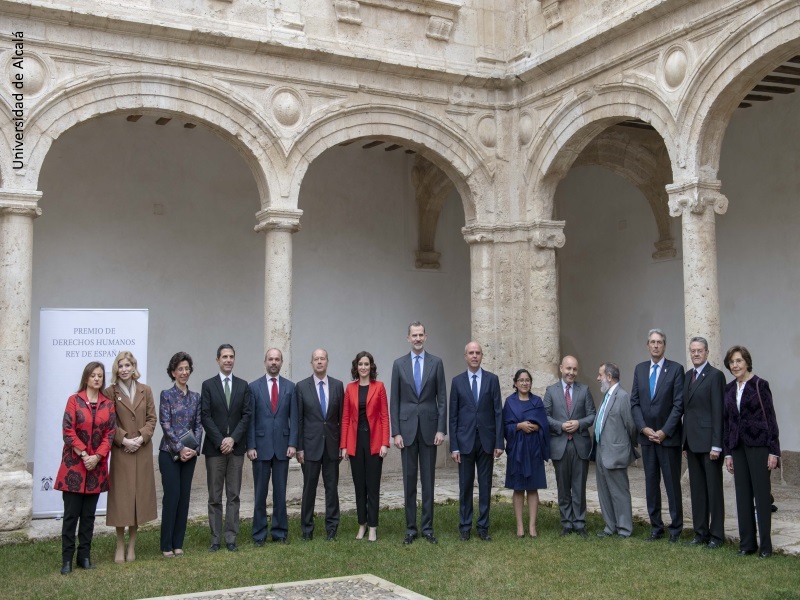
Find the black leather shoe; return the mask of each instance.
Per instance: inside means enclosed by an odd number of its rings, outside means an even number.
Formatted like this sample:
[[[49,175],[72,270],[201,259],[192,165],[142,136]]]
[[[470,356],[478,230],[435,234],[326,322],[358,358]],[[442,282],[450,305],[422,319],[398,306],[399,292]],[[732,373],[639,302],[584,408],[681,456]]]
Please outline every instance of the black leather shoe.
[[[559,535],[562,537],[566,536],[572,533],[572,529],[571,529],[564,527],[561,531]]]
[[[220,547],[220,545],[218,544],[211,544],[209,548],[209,552],[212,553],[219,551]]]
[[[301,541],[305,542],[309,542],[313,540],[313,533],[303,533],[301,539]]]
[[[691,541],[687,542],[687,545],[694,546],[702,545],[706,545],[707,541],[702,538],[698,537],[694,537]]]
[[[491,541],[492,539],[488,532],[489,531],[479,531],[479,536],[482,541]]]
[[[423,536],[422,537],[430,543],[433,544],[438,544],[437,540],[433,534],[423,534]]]
[[[265,543],[265,540],[261,539],[263,540],[254,540],[254,545],[259,548],[264,547]]]
[[[416,535],[409,534],[404,538],[403,543],[405,545],[409,545],[413,543],[416,538]]]
[[[226,546],[227,550],[231,552],[238,552],[239,549],[238,548],[235,543],[227,543]]]
[[[675,544],[679,541],[680,537],[680,534],[670,534],[669,539],[670,540],[668,540],[670,544]]]
[[[756,553],[756,550],[739,550],[736,554],[739,556],[748,556],[752,555]]]
[[[722,547],[724,542],[713,540],[708,543],[707,548],[711,550],[714,550]]]
[[[614,534],[612,533],[607,532],[604,530],[596,534],[597,539],[598,538],[609,538],[614,536]]]
[[[64,561],[61,570],[61,575],[66,575],[72,572],[72,561]]]
[[[91,564],[89,557],[84,559],[79,559],[78,562],[78,566],[83,569],[88,570],[95,569],[95,565]]]
[[[469,541],[470,539],[470,531],[461,531],[460,534],[460,540],[463,541]]]
[[[656,541],[662,538],[663,538],[664,534],[663,533],[651,532],[649,536],[644,540],[647,542],[651,542]]]
[[[581,529],[576,529],[576,533],[585,539],[589,537],[587,532],[585,528],[579,528]]]
[[[336,541],[337,531],[334,529],[328,531],[326,537],[326,541]]]
[[[759,553],[759,558],[762,559],[766,559],[772,556],[772,552],[768,551],[764,551]]]

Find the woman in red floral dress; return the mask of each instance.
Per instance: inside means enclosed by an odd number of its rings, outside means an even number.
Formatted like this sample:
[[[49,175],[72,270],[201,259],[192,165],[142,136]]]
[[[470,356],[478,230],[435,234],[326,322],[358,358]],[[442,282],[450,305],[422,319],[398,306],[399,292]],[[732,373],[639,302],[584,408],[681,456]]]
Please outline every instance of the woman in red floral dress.
[[[90,362],[84,369],[78,392],[68,399],[63,418],[63,432],[64,446],[55,489],[63,491],[64,509],[62,528],[62,575],[70,574],[75,550],[76,527],[78,527],[78,545],[77,554],[78,566],[84,569],[94,568],[90,561],[91,542],[94,526],[95,512],[99,494],[109,490],[108,459],[114,437],[116,424],[114,403],[100,392],[105,386],[105,368],[101,362]]]

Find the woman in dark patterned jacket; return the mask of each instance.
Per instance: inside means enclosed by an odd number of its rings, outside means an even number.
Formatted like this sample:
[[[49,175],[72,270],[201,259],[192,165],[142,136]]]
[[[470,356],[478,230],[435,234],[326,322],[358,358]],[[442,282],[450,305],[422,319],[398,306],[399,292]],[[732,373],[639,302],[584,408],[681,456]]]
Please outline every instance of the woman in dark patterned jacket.
[[[780,455],[778,426],[771,393],[768,382],[752,374],[752,357],[744,346],[734,346],[725,354],[724,365],[736,379],[725,387],[723,434],[723,448],[727,470],[734,475],[740,542],[739,555],[751,555],[757,552],[755,508],[757,512],[760,543],[760,558],[768,558],[772,554],[771,534],[771,471],[777,468]]]
[[[187,525],[191,486],[202,435],[200,408],[200,394],[189,390],[188,381],[193,369],[192,357],[184,352],[177,352],[170,360],[166,371],[175,384],[172,388],[162,391],[160,396],[159,419],[164,434],[160,444],[158,461],[161,474],[163,493],[162,504],[161,547],[162,555],[166,558],[184,555],[183,544]],[[190,448],[184,442],[190,433],[198,445]]]
[[[63,434],[64,444],[61,463],[54,488],[63,492],[64,510],[62,525],[62,575],[70,574],[75,550],[76,527],[78,527],[78,542],[77,554],[78,566],[84,569],[94,569],[90,561],[91,543],[93,533],[96,507],[100,493],[109,491],[108,460],[116,428],[114,403],[100,392],[105,386],[105,368],[101,362],[90,362],[84,369],[78,392],[68,399],[63,418]]]

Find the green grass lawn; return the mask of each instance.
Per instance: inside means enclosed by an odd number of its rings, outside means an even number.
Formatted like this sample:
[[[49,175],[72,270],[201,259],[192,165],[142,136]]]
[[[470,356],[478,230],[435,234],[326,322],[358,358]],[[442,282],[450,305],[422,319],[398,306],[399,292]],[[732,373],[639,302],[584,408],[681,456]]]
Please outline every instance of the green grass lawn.
[[[189,527],[183,558],[161,559],[157,529],[140,532],[136,562],[123,565],[113,564],[114,537],[96,537],[92,546],[96,571],[77,571],[66,577],[60,575],[60,540],[0,546],[0,598],[73,598],[92,599],[137,598],[321,578],[370,573],[435,599],[544,598],[661,598],[757,599],[800,598],[800,558],[777,555],[768,560],[735,556],[735,545],[716,551],[658,542],[643,542],[649,528],[639,524],[632,539],[596,539],[593,534],[603,528],[600,516],[590,515],[589,527],[592,537],[588,541],[573,535],[560,539],[557,508],[541,508],[537,539],[516,539],[512,506],[503,503],[492,506],[492,542],[482,542],[474,535],[468,543],[458,540],[458,505],[436,506],[435,520],[438,547],[421,540],[403,547],[404,519],[402,511],[382,511],[377,545],[353,539],[357,526],[354,513],[343,515],[338,541],[330,543],[319,537],[308,543],[300,542],[299,519],[290,519],[290,545],[269,544],[255,549],[250,539],[250,522],[242,523],[238,553],[207,553],[209,531],[203,524]]]

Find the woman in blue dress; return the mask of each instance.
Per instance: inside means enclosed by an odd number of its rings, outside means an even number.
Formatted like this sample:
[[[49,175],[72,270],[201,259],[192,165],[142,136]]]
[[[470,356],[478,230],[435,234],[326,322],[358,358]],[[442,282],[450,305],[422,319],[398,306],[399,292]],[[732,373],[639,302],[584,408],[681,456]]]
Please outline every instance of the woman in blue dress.
[[[521,538],[525,536],[522,515],[524,499],[527,492],[529,515],[529,535],[537,538],[536,523],[539,501],[538,490],[547,488],[544,461],[549,459],[549,433],[547,416],[541,397],[531,394],[532,376],[526,369],[519,369],[513,379],[516,392],[506,399],[503,411],[506,445],[507,461],[505,487],[514,490],[513,503],[517,528],[517,537]]]

